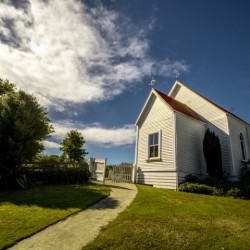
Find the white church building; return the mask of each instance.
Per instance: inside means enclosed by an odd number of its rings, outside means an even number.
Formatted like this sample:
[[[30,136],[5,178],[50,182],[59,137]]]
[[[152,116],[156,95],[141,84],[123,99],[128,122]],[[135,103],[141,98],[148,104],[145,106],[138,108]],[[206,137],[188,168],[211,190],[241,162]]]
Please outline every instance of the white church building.
[[[177,80],[167,95],[153,88],[140,112],[136,122],[137,133],[136,137],[135,160],[135,182],[165,188],[177,190],[179,183],[184,181],[186,175],[191,174],[201,178],[208,176],[207,173],[205,159],[203,153],[203,140],[207,127],[219,137],[222,153],[222,159],[223,175],[232,180],[237,180],[241,173],[241,169],[246,166],[250,158],[250,124],[217,105]]]

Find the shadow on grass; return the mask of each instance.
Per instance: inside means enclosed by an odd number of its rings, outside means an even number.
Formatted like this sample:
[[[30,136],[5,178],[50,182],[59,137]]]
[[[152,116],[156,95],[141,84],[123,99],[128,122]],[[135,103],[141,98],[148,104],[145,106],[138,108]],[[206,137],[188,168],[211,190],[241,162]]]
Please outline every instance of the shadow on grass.
[[[109,187],[93,185],[83,184],[85,185],[71,185],[39,186],[24,190],[14,191],[0,192],[0,205],[5,203],[9,203],[14,204],[20,206],[35,206],[47,208],[58,209],[70,209],[72,208],[83,209],[90,206],[104,198],[109,195]],[[117,205],[114,200],[108,203],[113,207]]]

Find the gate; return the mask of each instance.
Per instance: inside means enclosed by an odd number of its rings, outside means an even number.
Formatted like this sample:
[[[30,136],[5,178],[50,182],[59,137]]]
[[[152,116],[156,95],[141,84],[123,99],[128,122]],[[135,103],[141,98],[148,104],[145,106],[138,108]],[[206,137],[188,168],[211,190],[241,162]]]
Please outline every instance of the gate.
[[[131,183],[132,181],[133,166],[120,166],[116,167],[113,167],[113,172],[111,176],[112,181],[117,182],[124,182]]]
[[[88,162],[89,166],[89,170],[91,174],[91,179],[93,180],[100,181],[104,183],[105,181],[106,162],[106,157],[105,159],[95,158],[90,158]]]

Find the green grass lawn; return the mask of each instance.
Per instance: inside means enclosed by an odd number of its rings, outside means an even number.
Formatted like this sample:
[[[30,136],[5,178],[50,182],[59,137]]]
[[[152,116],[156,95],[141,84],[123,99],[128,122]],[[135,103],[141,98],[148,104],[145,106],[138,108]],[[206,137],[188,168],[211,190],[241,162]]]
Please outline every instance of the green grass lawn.
[[[94,241],[82,249],[85,249],[166,249],[189,249],[234,249],[250,249],[250,201],[230,198],[171,191],[172,190],[158,189],[147,186],[138,185],[138,194],[131,206],[122,213],[112,222],[107,226],[103,228],[100,234]]]
[[[91,185],[60,185],[56,186],[42,186],[25,190],[6,192],[0,192],[0,250],[12,244],[18,240],[28,236],[62,219],[87,207],[99,200],[109,195],[110,188],[105,186]]]

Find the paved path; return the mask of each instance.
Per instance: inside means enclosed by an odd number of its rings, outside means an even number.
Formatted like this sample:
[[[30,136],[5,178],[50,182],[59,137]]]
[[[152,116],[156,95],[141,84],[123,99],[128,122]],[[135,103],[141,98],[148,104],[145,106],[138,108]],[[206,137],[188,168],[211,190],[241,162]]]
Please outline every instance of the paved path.
[[[137,189],[135,185],[126,183],[116,183],[108,181],[105,183],[112,188],[110,196],[93,205],[87,209],[74,215],[63,221],[57,223],[32,236],[31,237],[21,241],[9,249],[14,250],[76,250],[80,249],[95,238],[99,234],[101,227],[106,225],[118,215],[122,211],[131,204],[137,193]]]

